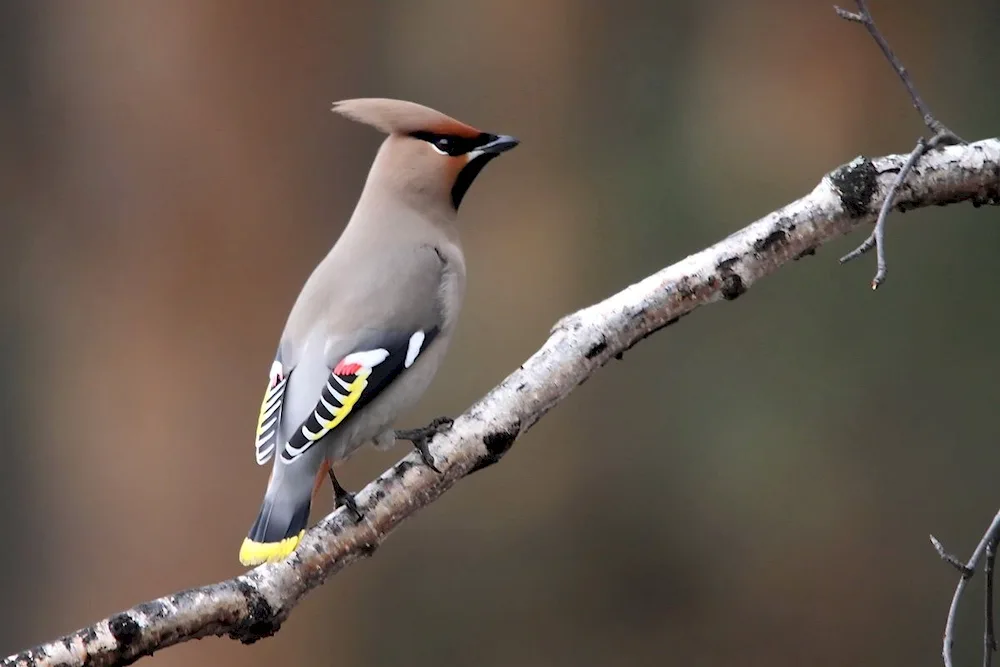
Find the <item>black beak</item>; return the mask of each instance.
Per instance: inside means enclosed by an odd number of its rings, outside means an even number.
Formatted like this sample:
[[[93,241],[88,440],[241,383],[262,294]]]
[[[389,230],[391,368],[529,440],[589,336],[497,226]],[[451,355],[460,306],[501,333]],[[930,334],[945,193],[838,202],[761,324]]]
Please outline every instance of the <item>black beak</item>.
[[[487,143],[480,146],[477,150],[483,153],[498,154],[509,150],[517,146],[520,142],[515,137],[507,135],[499,135]]]
[[[458,174],[451,191],[452,206],[457,210],[470,185],[484,167],[500,154],[513,148],[519,144],[519,140],[509,135],[489,135],[483,138],[490,140],[467,152],[467,163]]]

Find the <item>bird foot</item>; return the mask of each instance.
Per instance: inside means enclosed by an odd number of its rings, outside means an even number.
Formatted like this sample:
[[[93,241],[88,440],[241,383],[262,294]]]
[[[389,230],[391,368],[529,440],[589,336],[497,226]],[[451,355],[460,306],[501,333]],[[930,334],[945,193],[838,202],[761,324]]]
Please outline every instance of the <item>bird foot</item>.
[[[356,521],[359,522],[363,519],[363,515],[359,509],[355,500],[355,494],[344,491],[341,495],[335,494],[335,506],[338,508],[343,506],[347,508],[349,512],[353,515]]]
[[[329,469],[329,475],[334,488],[334,500],[335,508],[346,507],[350,513],[354,515],[355,521],[359,522],[363,519],[363,515],[359,509],[355,500],[355,495],[342,487],[334,475],[332,468]]]
[[[440,417],[433,420],[428,426],[414,429],[396,431],[396,438],[410,441],[420,454],[422,462],[437,473],[442,472],[437,467],[432,456],[429,451],[428,444],[433,437],[449,430],[453,424],[453,419],[446,417]]]

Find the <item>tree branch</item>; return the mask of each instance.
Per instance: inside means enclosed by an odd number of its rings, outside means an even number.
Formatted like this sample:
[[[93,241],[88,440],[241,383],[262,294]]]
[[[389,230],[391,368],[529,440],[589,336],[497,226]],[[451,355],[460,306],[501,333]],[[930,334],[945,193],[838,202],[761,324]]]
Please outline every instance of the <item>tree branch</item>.
[[[738,231],[718,243],[632,285],[605,300],[560,319],[540,349],[429,444],[441,475],[422,465],[415,451],[356,494],[357,503],[365,512],[365,519],[356,525],[343,510],[335,511],[309,530],[296,551],[282,563],[262,565],[239,577],[143,603],[60,639],[7,658],[2,665],[91,666],[128,664],[161,648],[209,635],[226,636],[248,643],[275,634],[297,603],[311,590],[350,563],[372,554],[393,529],[467,476],[500,460],[516,439],[606,363],[703,304],[738,298],[760,278],[801,257],[814,254],[819,246],[875,219],[895,176],[911,156],[894,155],[872,159],[862,156],[826,175],[811,193]],[[949,147],[925,156],[896,193],[897,210],[970,201],[975,205],[1000,205],[1000,138]]]
[[[926,153],[942,145],[966,143],[942,123],[933,115],[919,94],[908,72],[891,48],[888,42],[875,23],[865,0],[855,0],[859,12],[850,12],[837,6],[834,7],[836,13],[845,20],[862,24],[872,37],[908,91],[914,106],[921,115],[924,122],[933,135],[930,140],[919,139],[908,160],[899,171],[894,183],[891,187],[877,218],[873,232],[860,246],[840,259],[841,264],[851,261],[875,248],[877,252],[877,270],[871,284],[874,291],[886,280],[887,266],[885,255],[885,227],[888,214],[894,204],[894,192],[905,180],[919,159]]]

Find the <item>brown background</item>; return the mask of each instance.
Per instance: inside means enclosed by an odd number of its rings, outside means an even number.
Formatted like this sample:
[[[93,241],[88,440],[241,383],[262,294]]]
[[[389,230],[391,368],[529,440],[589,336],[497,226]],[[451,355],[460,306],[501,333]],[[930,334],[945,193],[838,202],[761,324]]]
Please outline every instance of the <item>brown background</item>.
[[[7,1],[0,4],[0,400],[4,462],[0,472],[0,655],[24,648],[150,597],[236,575],[238,547],[258,505],[268,473],[252,461],[252,424],[278,334],[291,301],[350,213],[379,137],[328,112],[335,99],[369,95],[412,98],[487,129],[519,136],[522,146],[486,169],[463,206],[471,286],[457,341],[432,391],[401,427],[460,411],[534,351],[556,319],[704,246],[811,189],[824,172],[858,155],[908,151],[923,127],[865,30],[836,19],[828,0],[665,2],[528,1],[258,2],[175,0]],[[153,665],[798,665],[937,664],[941,629],[956,575],[935,559],[928,532],[967,556],[997,507],[997,257],[1000,211],[962,206],[894,216],[889,227],[890,280],[876,295],[867,290],[874,259],[839,268],[835,259],[862,239],[860,233],[784,270],[733,304],[711,308],[647,341],[584,386],[521,440],[501,465],[471,479],[401,528],[375,558],[347,570],[309,597],[275,638],[248,647],[217,638],[174,648],[143,663]],[[965,137],[995,136],[1000,126],[999,4],[993,0],[871,0],[876,16],[938,115]],[[359,455],[341,475],[356,490],[406,451]],[[979,603],[971,597],[963,618],[961,658],[976,659]]]

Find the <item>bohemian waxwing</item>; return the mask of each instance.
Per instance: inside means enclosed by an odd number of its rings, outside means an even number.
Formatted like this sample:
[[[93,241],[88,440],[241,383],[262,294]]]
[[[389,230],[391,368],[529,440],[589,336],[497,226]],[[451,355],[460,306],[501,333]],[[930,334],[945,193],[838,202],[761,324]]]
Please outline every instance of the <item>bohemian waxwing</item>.
[[[354,99],[336,103],[332,110],[348,118],[374,127],[388,135],[380,146],[353,214],[333,248],[315,268],[292,307],[280,339],[259,414],[256,433],[256,460],[260,466],[275,458],[260,511],[240,549],[239,559],[244,566],[282,559],[295,549],[306,527],[313,496],[328,473],[333,485],[336,506],[346,505],[359,520],[361,516],[352,495],[337,482],[332,466],[369,441],[380,448],[391,447],[397,437],[413,441],[427,465],[434,466],[425,444],[436,428],[394,432],[391,425],[399,413],[411,407],[431,383],[452,337],[465,289],[466,269],[457,229],[457,209],[472,182],[489,160],[519,144],[513,137],[482,132],[432,109],[410,102],[387,99]]]

